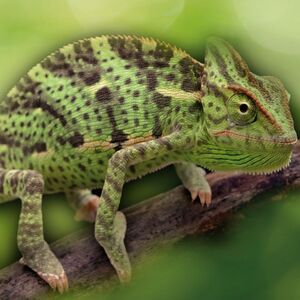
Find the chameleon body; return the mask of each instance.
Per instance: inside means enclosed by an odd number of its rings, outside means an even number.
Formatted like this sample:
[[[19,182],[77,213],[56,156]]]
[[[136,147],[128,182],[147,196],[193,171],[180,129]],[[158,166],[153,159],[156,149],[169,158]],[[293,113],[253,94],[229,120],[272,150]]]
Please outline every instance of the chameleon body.
[[[296,138],[289,106],[289,95],[280,81],[273,77],[254,75],[238,53],[225,41],[215,38],[208,41],[204,64],[200,63],[183,51],[166,43],[149,38],[130,36],[101,36],[79,41],[61,48],[31,69],[12,89],[0,104],[0,203],[20,197],[22,204],[18,233],[18,245],[23,257],[21,261],[34,270],[54,288],[63,291],[68,287],[67,277],[61,265],[44,240],[41,207],[43,193],[65,192],[68,199],[77,212],[77,217],[95,222],[95,238],[105,250],[121,281],[128,281],[131,273],[130,264],[124,244],[126,225],[124,214],[117,212],[124,183],[167,165],[174,164],[177,172],[186,188],[190,191],[193,200],[199,196],[202,204],[209,204],[211,200],[211,191],[200,166],[213,170],[238,170],[250,172],[272,172],[286,166],[289,162]],[[91,189],[103,187],[100,199],[91,193]]]

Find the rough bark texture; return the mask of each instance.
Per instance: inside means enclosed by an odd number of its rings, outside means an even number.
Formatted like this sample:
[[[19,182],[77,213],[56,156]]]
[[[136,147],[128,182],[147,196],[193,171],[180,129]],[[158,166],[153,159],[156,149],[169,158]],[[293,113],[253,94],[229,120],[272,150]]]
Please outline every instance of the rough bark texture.
[[[173,243],[191,234],[203,234],[216,228],[232,213],[248,202],[256,195],[271,188],[295,185],[300,185],[300,144],[298,143],[295,148],[292,162],[288,168],[278,173],[270,175],[260,175],[254,176],[235,173],[214,173],[207,176],[212,187],[213,197],[213,204],[209,207],[201,207],[200,202],[192,203],[188,192],[181,186],[124,210],[127,218],[128,228],[126,238],[126,244],[132,263],[136,264],[142,256],[149,253],[159,246]],[[54,243],[52,248],[62,263],[68,276],[71,289],[100,287],[105,288],[117,283],[115,272],[108,261],[104,252],[94,239],[92,230],[86,230],[81,232],[73,234]],[[27,299],[40,298],[46,295],[51,295],[51,299],[56,295],[34,272],[18,263],[14,264],[0,271],[0,299]]]

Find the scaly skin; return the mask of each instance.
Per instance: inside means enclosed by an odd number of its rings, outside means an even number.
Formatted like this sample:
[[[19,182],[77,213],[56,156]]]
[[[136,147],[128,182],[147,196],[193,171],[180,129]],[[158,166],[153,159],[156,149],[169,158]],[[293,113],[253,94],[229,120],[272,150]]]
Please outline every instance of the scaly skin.
[[[130,263],[124,244],[126,221],[123,213],[117,212],[124,183],[165,166],[174,163],[178,174],[186,188],[190,191],[193,201],[198,195],[204,205],[211,202],[211,190],[204,177],[204,171],[196,165],[215,170],[239,170],[251,172],[271,172],[288,165],[296,138],[288,103],[289,96],[281,82],[275,78],[254,75],[236,51],[227,43],[219,39],[211,39],[208,43],[204,65],[198,62],[183,51],[165,43],[151,39],[127,36],[102,36],[81,41],[65,46],[48,57],[29,71],[8,94],[0,104],[0,203],[19,197],[22,203],[18,234],[18,244],[23,256],[22,261],[34,270],[53,287],[62,292],[67,289],[67,277],[61,265],[44,240],[41,207],[42,194],[63,191],[76,211],[77,218],[95,222],[95,238],[104,248],[121,281],[129,281],[131,273]],[[89,190],[103,187],[100,199]]]

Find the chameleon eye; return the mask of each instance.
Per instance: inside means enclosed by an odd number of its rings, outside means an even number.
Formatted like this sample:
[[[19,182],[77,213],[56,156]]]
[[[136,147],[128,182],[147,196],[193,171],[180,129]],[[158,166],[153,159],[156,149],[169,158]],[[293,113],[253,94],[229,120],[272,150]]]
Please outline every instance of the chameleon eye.
[[[228,99],[227,104],[226,103],[229,118],[232,122],[238,125],[245,125],[251,123],[255,120],[257,113],[256,105],[255,104],[252,99],[250,99],[247,95],[240,93],[238,93],[233,95]]]

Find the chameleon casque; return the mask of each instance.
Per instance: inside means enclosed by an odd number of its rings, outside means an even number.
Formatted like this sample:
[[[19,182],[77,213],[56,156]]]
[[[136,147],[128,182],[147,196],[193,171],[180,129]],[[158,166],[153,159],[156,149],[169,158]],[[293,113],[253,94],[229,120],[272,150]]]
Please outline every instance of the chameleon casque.
[[[205,172],[199,166],[214,170],[240,170],[254,173],[261,172],[269,173],[287,166],[290,160],[292,148],[297,139],[289,106],[289,95],[279,79],[269,76],[258,76],[252,73],[243,59],[227,42],[217,38],[208,39],[204,65],[199,62],[180,49],[158,40],[133,36],[101,36],[75,42],[56,51],[34,67],[11,89],[6,98],[0,102],[0,203],[20,197],[22,204],[17,239],[23,262],[36,272],[53,288],[62,292],[68,288],[68,280],[63,268],[44,239],[41,206],[43,193],[64,192],[71,205],[77,210],[77,218],[95,222],[95,238],[105,250],[121,281],[129,281],[131,274],[130,262],[124,244],[126,221],[124,216],[118,209],[124,182],[174,163],[178,175],[194,201],[198,196],[203,204],[209,205],[211,201],[211,190],[204,177]],[[101,198],[92,194],[91,189],[102,188]]]

